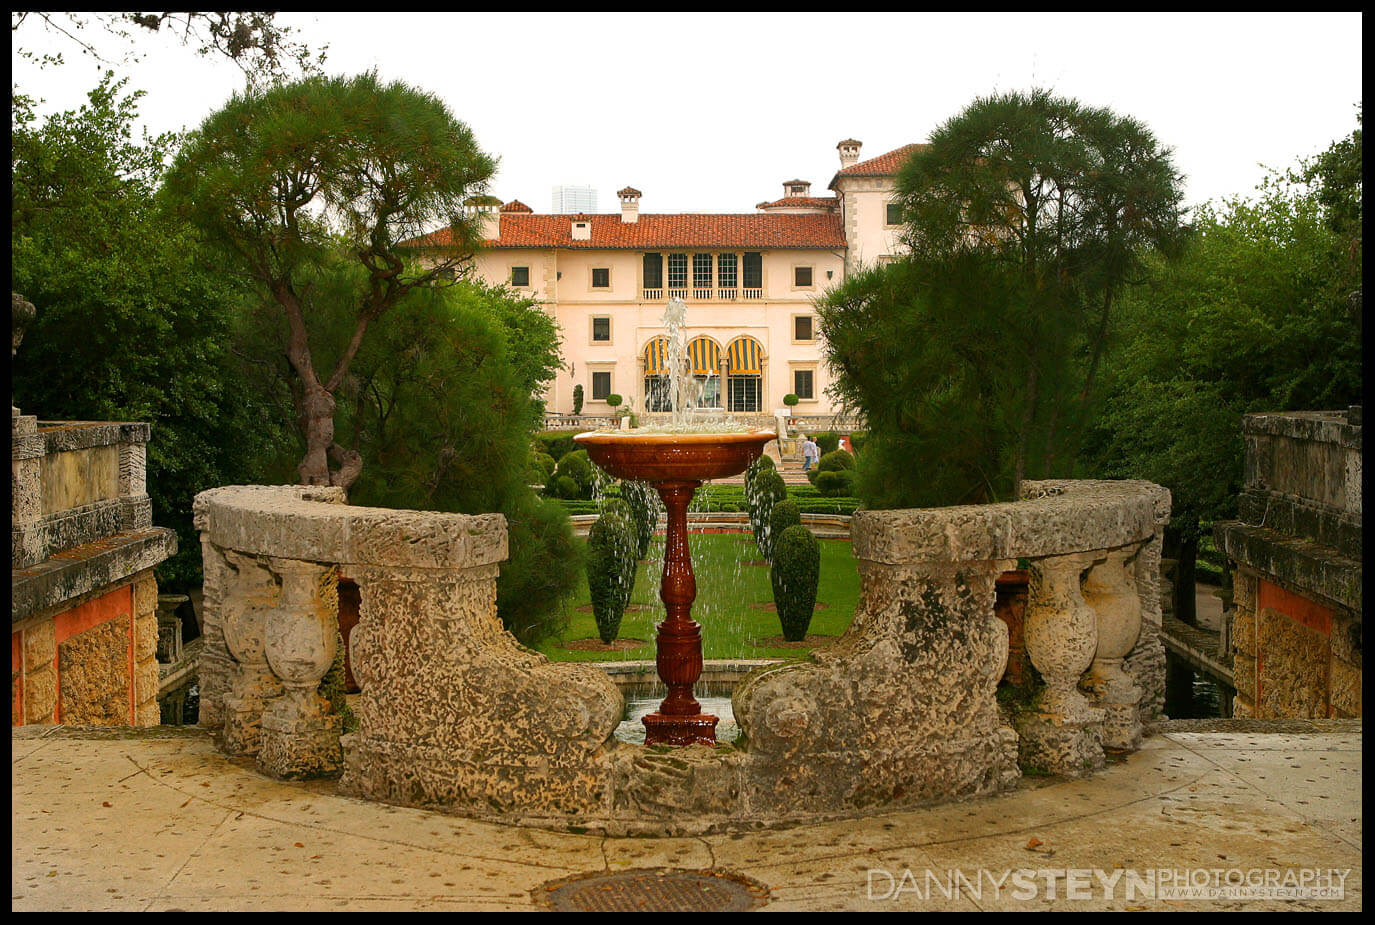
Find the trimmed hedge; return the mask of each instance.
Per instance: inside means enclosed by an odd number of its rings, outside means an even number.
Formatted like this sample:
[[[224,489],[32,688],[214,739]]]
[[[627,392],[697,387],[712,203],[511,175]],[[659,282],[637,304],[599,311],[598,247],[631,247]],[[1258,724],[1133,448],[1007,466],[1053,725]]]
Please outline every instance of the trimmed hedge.
[[[854,470],[846,469],[819,471],[815,480],[815,486],[820,494],[827,497],[848,497],[853,495],[855,478]]]
[[[787,527],[776,540],[771,575],[774,598],[784,638],[789,641],[803,641],[815,607],[820,567],[820,551],[817,539],[802,525]]]
[[[585,429],[570,429],[542,431],[534,434],[534,446],[540,451],[548,454],[556,460],[560,460],[569,453],[575,451],[577,447],[572,438],[579,433],[585,432]]]
[[[586,450],[575,450],[560,457],[554,479],[558,497],[587,499],[591,499],[594,480],[593,468]],[[577,488],[572,494],[566,493],[565,479],[571,480]]]
[[[816,442],[822,455],[836,451],[839,447],[840,435],[835,432],[824,432],[811,435],[812,439]]]

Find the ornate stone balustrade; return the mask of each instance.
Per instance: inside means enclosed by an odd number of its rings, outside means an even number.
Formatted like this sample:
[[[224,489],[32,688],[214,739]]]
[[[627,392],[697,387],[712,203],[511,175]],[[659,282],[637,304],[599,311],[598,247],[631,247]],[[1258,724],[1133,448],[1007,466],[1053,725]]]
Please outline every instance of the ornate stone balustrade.
[[[1014,785],[1021,765],[1074,775],[1103,764],[1103,746],[1133,749],[1163,690],[1164,654],[1159,635],[1159,537],[1170,507],[1167,491],[1145,482],[1044,482],[1027,484],[1025,501],[931,510],[859,512],[851,525],[864,590],[851,627],[837,644],[806,659],[754,671],[736,690],[733,709],[745,735],[734,747],[645,748],[613,739],[624,705],[614,683],[594,666],[554,663],[517,645],[495,614],[495,578],[506,549],[502,518],[351,508],[334,489],[237,487],[203,493],[196,502],[206,557],[206,658],[217,647],[225,664],[220,684],[203,684],[202,716],[222,725],[227,750],[255,754],[264,770],[279,775],[325,772],[343,762],[343,789],[364,797],[534,824],[595,826],[613,832],[679,833],[881,810],[994,792]],[[360,585],[362,617],[351,639],[354,670],[362,689],[359,730],[341,739],[314,692],[330,660],[339,571]],[[1000,709],[996,690],[1007,660],[1007,628],[994,614],[995,580],[1025,557],[1032,577],[1025,619],[1026,649],[1044,684],[1015,714]]]
[[[559,773],[569,754],[598,748],[618,722],[621,697],[607,677],[591,667],[549,665],[544,657],[525,650],[501,627],[494,610],[497,567],[507,557],[504,518],[347,507],[340,489],[248,486],[216,489],[198,495],[195,508],[205,561],[206,652],[202,664],[202,725],[220,725],[223,748],[232,754],[255,754],[262,770],[277,776],[313,776],[336,772],[347,757],[344,786],[363,795],[402,802],[487,804],[528,770],[576,788],[571,775]],[[338,575],[342,572],[358,584],[361,595],[360,622],[351,635],[352,663],[363,690],[358,731],[341,742],[337,716],[329,715],[316,691],[337,650]],[[454,767],[486,767],[489,792],[456,791]]]

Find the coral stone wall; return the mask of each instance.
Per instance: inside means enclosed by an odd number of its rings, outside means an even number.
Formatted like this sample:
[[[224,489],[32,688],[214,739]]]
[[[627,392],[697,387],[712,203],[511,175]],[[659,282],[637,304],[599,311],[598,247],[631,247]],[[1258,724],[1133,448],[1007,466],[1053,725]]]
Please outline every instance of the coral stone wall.
[[[1245,483],[1239,506],[1240,520],[1216,525],[1219,546],[1235,564],[1231,641],[1236,688],[1234,715],[1267,718],[1360,717],[1362,705],[1362,527],[1361,518],[1362,432],[1359,415],[1348,412],[1247,415],[1242,424],[1246,445]]]
[[[176,551],[175,533],[151,525],[151,506],[144,485],[144,461],[148,424],[108,422],[43,422],[15,413],[12,426],[12,724],[57,723],[84,725],[159,724],[155,566]]]

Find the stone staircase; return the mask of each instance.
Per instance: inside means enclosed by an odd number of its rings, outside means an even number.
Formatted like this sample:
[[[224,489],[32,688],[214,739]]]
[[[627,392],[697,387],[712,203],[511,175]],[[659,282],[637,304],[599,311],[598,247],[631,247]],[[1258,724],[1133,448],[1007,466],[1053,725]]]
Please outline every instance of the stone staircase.
[[[775,467],[783,479],[785,485],[809,485],[810,483],[803,472],[800,453],[788,454],[788,458],[784,459],[780,453],[778,441],[774,440],[766,444],[764,452],[774,460]],[[745,480],[744,473],[727,478],[714,480],[714,484],[733,485],[743,485]]]

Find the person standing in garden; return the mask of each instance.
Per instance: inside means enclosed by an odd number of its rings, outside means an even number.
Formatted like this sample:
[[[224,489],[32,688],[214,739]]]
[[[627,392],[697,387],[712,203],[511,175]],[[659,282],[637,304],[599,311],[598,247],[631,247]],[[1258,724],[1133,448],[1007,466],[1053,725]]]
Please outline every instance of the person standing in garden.
[[[805,472],[809,470],[810,466],[816,462],[819,456],[819,448],[817,443],[809,436],[804,434],[802,438],[803,470]]]

